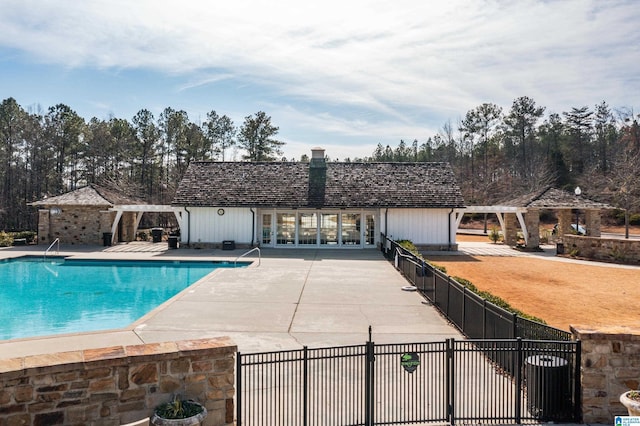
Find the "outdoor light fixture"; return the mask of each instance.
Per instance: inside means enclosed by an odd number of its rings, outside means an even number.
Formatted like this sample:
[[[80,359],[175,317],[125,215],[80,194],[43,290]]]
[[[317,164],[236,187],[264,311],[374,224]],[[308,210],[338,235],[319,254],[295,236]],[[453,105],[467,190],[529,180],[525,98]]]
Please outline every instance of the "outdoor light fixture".
[[[579,210],[580,209],[576,208],[576,234],[579,235],[580,235],[579,226]],[[574,191],[575,195],[579,197],[581,195],[582,191],[580,187],[578,186],[577,186]]]

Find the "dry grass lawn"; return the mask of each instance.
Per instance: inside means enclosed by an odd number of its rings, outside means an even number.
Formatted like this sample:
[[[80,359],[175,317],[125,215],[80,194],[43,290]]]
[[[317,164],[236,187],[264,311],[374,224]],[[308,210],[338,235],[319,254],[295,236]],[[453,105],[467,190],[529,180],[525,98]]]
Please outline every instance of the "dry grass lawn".
[[[428,259],[436,264],[446,267],[449,275],[466,278],[482,290],[486,290],[506,300],[513,306],[529,314],[542,318],[550,325],[568,331],[570,325],[607,326],[640,326],[640,310],[637,305],[640,300],[640,268],[623,269],[606,266],[576,264],[531,257],[462,256],[433,256]],[[458,240],[488,241],[487,236],[459,236]]]

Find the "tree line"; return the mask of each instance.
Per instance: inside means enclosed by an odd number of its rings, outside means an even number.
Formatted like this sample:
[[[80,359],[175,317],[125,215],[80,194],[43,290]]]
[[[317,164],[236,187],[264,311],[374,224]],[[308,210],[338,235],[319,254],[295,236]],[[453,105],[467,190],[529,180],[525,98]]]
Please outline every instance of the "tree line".
[[[281,147],[285,143],[276,139],[279,128],[272,124],[270,116],[261,111],[246,117],[241,126],[236,126],[228,116],[211,110],[202,124],[191,121],[185,111],[167,108],[156,118],[148,109],[142,109],[130,120],[112,117],[107,120],[92,118],[87,122],[68,106],[63,104],[52,106],[46,111],[27,111],[12,98],[7,98],[0,105],[0,230],[33,230],[36,226],[35,212],[25,204],[43,197],[57,195],[95,182],[119,190],[128,195],[156,204],[169,204],[190,161],[199,160],[234,160],[239,158],[250,161],[272,161],[282,154]]]
[[[112,117],[106,120],[92,118],[87,122],[67,105],[58,104],[45,111],[27,111],[11,97],[0,103],[0,230],[33,230],[36,226],[35,210],[26,206],[28,202],[63,193],[91,183],[99,183],[151,203],[169,204],[190,160],[236,161],[281,161],[283,142],[276,139],[279,128],[271,123],[271,117],[262,111],[246,117],[242,125],[236,126],[228,116],[211,111],[203,122],[192,122],[185,111],[166,108],[157,118],[148,110],[142,109],[130,120]],[[638,209],[640,198],[640,117],[630,109],[614,110],[605,102],[589,107],[576,107],[566,112],[545,114],[546,109],[527,96],[515,99],[507,112],[494,103],[484,103],[469,111],[454,124],[449,119],[439,131],[422,142],[415,139],[409,143],[401,140],[395,148],[379,144],[371,156],[342,161],[411,162],[445,161],[452,164],[467,204],[490,204],[549,185],[571,190],[579,184],[589,197],[612,203],[626,210]],[[304,154],[299,161],[309,161]]]
[[[572,108],[567,112],[545,114],[545,108],[537,105],[533,99],[525,96],[515,99],[507,112],[494,103],[484,103],[469,111],[454,125],[449,121],[443,125],[439,132],[422,143],[415,139],[411,144],[401,140],[396,147],[378,145],[372,155],[357,161],[445,161],[452,164],[467,205],[490,205],[549,186],[573,191],[579,185],[588,197],[612,204],[626,211],[637,209],[640,203],[640,114],[636,115],[632,109],[624,108],[614,111],[605,101],[592,107],[585,106]]]

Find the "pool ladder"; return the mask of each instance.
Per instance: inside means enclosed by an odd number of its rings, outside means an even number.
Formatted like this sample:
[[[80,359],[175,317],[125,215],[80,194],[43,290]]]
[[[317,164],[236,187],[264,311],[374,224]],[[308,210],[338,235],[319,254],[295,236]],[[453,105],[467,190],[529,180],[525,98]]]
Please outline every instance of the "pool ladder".
[[[234,263],[234,267],[237,266],[237,261],[241,258],[255,251],[259,252],[258,253],[258,266],[260,266],[261,262],[261,252],[259,248],[260,247],[256,247],[239,256],[235,259]]]
[[[44,260],[46,260],[47,255],[50,250],[51,250],[53,246],[57,244],[57,248],[56,253],[59,254],[59,249],[60,243],[59,238],[56,238],[45,251],[44,254]]]

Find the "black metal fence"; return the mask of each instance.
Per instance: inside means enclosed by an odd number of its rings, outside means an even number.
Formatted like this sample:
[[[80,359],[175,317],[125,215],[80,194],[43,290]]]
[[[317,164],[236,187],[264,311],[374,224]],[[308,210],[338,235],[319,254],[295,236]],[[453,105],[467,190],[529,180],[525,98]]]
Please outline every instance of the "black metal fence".
[[[364,345],[286,351],[237,355],[237,425],[288,425],[303,426],[360,425],[364,426],[421,423],[538,423],[542,421],[580,422],[579,391],[579,342],[560,342],[505,339],[456,341],[452,339],[441,342],[377,345],[370,340]]]
[[[466,336],[473,339],[493,339],[498,338],[513,339],[518,338],[538,340],[553,340],[570,341],[572,337],[571,333],[521,317],[498,306],[477,295],[455,280],[407,250],[382,234],[382,250],[385,256],[394,263],[397,269],[401,271],[407,280],[411,283],[430,301]]]

